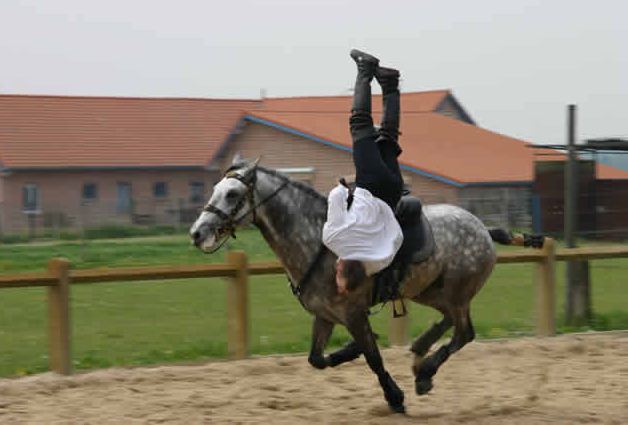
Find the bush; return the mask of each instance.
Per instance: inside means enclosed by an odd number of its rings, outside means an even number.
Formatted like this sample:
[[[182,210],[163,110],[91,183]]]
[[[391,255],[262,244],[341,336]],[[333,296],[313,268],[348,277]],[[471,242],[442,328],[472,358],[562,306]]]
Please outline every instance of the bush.
[[[0,237],[0,242],[4,244],[9,244],[24,243],[29,241],[29,239],[27,235],[19,234],[13,234],[11,235],[4,235]]]
[[[106,225],[101,227],[88,229],[85,230],[85,238],[90,239],[121,238],[144,236],[165,235],[171,235],[179,232],[175,226],[150,226],[146,227],[114,225]]]
[[[125,238],[147,236],[172,235],[181,233],[181,230],[174,226],[161,225],[149,226],[128,226],[113,224],[86,229],[83,234],[77,230],[56,232],[46,231],[35,238],[40,240],[44,239],[46,240],[57,239],[67,241],[73,241],[83,239],[104,239]],[[0,243],[7,244],[27,243],[32,240],[25,234],[12,234],[0,236]]]
[[[81,236],[79,232],[75,232],[61,231],[59,235],[59,239],[67,241],[71,241],[78,240],[82,237]]]
[[[136,236],[140,236],[145,235],[141,228],[136,229],[132,227],[128,226],[114,225],[112,224],[99,227],[86,229],[84,233],[85,238],[90,239],[117,238],[131,237]]]

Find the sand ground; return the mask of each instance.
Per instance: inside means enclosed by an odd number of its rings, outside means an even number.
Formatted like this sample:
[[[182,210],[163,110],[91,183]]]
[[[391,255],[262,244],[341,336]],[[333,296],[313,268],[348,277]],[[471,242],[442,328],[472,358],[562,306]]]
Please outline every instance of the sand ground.
[[[0,424],[39,424],[62,423],[72,424],[155,423],[254,423],[277,424],[311,423],[324,424],[449,424],[453,423],[482,424],[591,423],[628,424],[628,331],[570,335],[542,339],[530,338],[472,343],[450,358],[434,379],[434,388],[429,395],[418,397],[414,393],[410,354],[406,347],[382,350],[386,366],[406,394],[407,415],[390,414],[374,375],[369,371],[363,359],[336,368],[321,371],[311,368],[304,356],[278,356],[192,365],[125,369],[116,368],[62,377],[49,373],[17,379],[0,379]]]

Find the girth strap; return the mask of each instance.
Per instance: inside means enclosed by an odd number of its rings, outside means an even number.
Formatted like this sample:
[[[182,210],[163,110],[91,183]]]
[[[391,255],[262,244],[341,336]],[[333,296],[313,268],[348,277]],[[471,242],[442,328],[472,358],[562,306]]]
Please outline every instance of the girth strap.
[[[299,282],[295,285],[293,281],[289,277],[288,279],[290,288],[291,288],[293,295],[297,297],[304,308],[305,307],[301,298],[304,289],[306,284],[311,278],[313,274],[327,250],[327,247],[321,243],[316,255],[309,265],[305,273]]]

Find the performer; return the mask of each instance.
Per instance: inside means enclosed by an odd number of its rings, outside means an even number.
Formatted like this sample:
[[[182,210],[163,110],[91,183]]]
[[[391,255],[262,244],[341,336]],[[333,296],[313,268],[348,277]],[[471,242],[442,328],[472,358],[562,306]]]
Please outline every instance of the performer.
[[[331,191],[328,198],[328,217],[323,229],[323,243],[339,257],[336,268],[336,280],[339,294],[345,294],[370,276],[385,268],[391,263],[403,241],[402,231],[395,217],[394,210],[401,197],[403,184],[397,158],[401,151],[398,142],[399,130],[400,96],[398,86],[400,73],[395,69],[380,67],[378,59],[364,52],[353,50],[349,53],[357,65],[357,73],[350,121],[350,128],[353,144],[353,157],[356,173],[354,193],[341,183]],[[375,77],[381,87],[383,94],[383,111],[380,129],[374,127],[371,112],[371,81]]]

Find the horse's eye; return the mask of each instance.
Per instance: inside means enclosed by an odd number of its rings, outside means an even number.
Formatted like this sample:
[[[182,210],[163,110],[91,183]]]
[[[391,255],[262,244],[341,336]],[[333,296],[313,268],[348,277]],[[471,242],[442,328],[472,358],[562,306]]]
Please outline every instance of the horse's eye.
[[[227,192],[226,197],[227,199],[231,200],[235,199],[238,195],[236,191],[235,190],[231,190]]]

